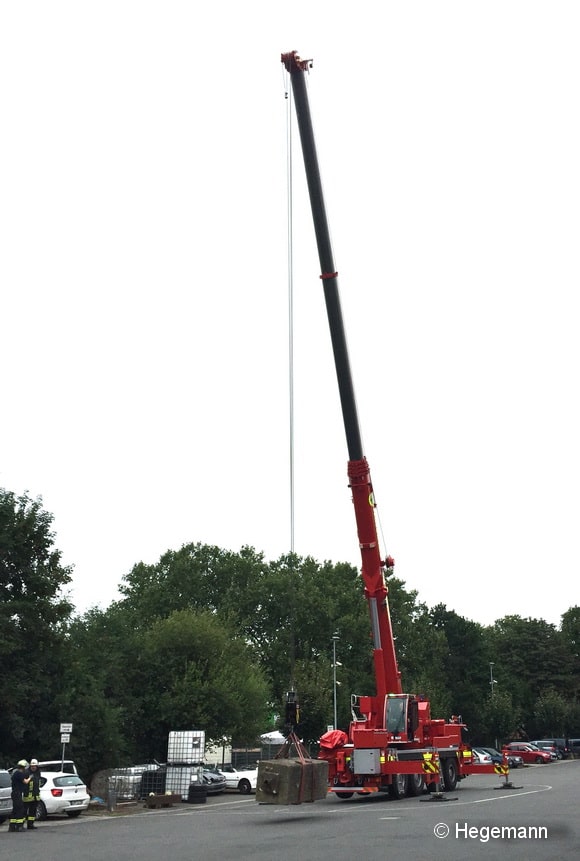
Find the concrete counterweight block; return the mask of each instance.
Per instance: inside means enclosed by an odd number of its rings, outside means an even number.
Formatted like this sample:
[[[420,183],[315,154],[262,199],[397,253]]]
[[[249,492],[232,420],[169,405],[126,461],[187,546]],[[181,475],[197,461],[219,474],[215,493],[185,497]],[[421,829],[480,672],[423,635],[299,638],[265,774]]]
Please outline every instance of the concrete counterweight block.
[[[324,799],[327,795],[328,763],[322,760],[304,760],[291,758],[281,759],[259,761],[256,792],[256,801],[260,803],[292,805]]]

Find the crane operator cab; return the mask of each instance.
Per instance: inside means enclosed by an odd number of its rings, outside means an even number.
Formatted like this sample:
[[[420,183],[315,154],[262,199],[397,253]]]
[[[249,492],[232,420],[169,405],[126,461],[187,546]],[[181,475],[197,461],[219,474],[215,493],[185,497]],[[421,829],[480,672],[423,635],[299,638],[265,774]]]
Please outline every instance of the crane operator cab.
[[[415,697],[407,694],[388,694],[385,699],[385,707],[384,726],[391,736],[391,742],[402,742],[413,741],[419,724],[419,716],[418,703]]]

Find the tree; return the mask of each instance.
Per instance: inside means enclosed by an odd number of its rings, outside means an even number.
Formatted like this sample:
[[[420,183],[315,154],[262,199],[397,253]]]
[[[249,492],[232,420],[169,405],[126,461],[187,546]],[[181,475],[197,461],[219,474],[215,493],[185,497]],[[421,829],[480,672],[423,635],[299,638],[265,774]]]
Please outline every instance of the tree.
[[[59,687],[64,657],[63,653],[65,630],[73,607],[63,590],[71,580],[71,568],[62,564],[60,551],[54,547],[53,516],[42,508],[42,498],[32,499],[26,494],[19,496],[0,488],[0,660],[9,670],[3,693],[3,712],[0,730],[0,749],[5,757],[13,758],[25,751],[40,750],[45,738],[58,733],[58,718],[54,709],[54,696]]]
[[[296,682],[296,663],[321,660],[328,668],[333,634],[337,629],[343,638],[344,662],[357,690],[371,688],[371,649],[368,611],[359,574],[352,566],[345,564],[319,563],[310,557],[302,558],[290,553],[268,563],[253,548],[243,547],[238,554],[202,544],[187,544],[177,552],[167,551],[156,565],[136,564],[119,589],[124,597],[117,605],[120,612],[140,628],[155,620],[167,618],[172,611],[185,609],[208,610],[218,613],[250,644],[270,684],[269,699],[277,712],[282,711],[285,694]],[[324,731],[332,712],[325,716],[318,733]]]
[[[577,605],[568,609],[562,616],[561,625],[561,629],[564,639],[571,651],[576,657],[580,657],[580,606]]]
[[[569,710],[568,704],[562,695],[552,690],[548,690],[541,693],[536,702],[533,713],[533,737],[543,738],[548,737],[566,737],[566,726]]]
[[[253,658],[251,647],[219,616],[211,612],[186,609],[173,612],[168,618],[155,620],[150,626],[135,633],[139,646],[135,661],[125,669],[125,712],[132,720],[132,729],[141,757],[161,759],[166,755],[168,733],[172,730],[187,728],[205,729],[208,741],[219,742],[225,736],[235,739],[238,744],[254,743],[266,723],[269,690],[263,675]]]
[[[482,728],[478,737],[499,747],[505,742],[513,738],[518,730],[521,720],[520,711],[514,706],[510,693],[504,690],[496,690],[486,696],[482,709]]]
[[[108,611],[92,609],[72,622],[67,633],[67,660],[64,668],[62,689],[55,702],[60,714],[75,725],[71,750],[82,774],[87,778],[97,770],[118,765],[122,762],[135,761],[138,751],[134,749],[132,725],[128,715],[131,711],[127,698],[127,667],[136,661],[138,648],[133,631],[114,605]]]
[[[573,668],[573,673],[568,688],[569,695],[576,699],[580,698],[580,606],[574,606],[564,613],[561,620],[561,630],[562,636],[565,646],[569,652]]]
[[[437,605],[430,613],[435,628],[444,632],[448,647],[443,667],[443,676],[447,681],[453,713],[460,714],[475,737],[481,734],[482,728],[481,717],[483,703],[486,695],[489,663],[487,646],[482,627],[476,623],[466,619],[442,605]]]
[[[140,561],[124,578],[119,590],[124,597],[121,603],[126,614],[132,612],[139,625],[158,619],[168,617],[173,611],[189,608],[230,611],[237,619],[248,615],[248,607],[254,607],[260,600],[259,589],[265,566],[263,555],[246,546],[237,553],[211,545],[188,543],[176,551],[169,550],[162,555],[158,563],[147,565]]]
[[[488,633],[495,663],[494,671],[501,686],[508,684],[515,706],[521,710],[526,733],[531,721],[536,700],[541,692],[551,690],[558,692],[566,698],[570,696],[570,683],[574,676],[574,660],[566,644],[563,634],[553,625],[542,620],[508,616],[497,621]]]

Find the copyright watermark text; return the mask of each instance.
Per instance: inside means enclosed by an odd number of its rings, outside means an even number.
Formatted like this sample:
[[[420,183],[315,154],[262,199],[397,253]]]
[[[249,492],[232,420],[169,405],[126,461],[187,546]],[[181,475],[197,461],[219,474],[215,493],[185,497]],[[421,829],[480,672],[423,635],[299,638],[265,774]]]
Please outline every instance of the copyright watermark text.
[[[458,823],[451,827],[445,823],[441,822],[434,825],[434,833],[437,838],[444,839],[451,836],[456,839],[475,840],[484,843],[494,840],[548,840],[548,830],[546,826],[521,826],[511,825],[475,826],[466,822]]]

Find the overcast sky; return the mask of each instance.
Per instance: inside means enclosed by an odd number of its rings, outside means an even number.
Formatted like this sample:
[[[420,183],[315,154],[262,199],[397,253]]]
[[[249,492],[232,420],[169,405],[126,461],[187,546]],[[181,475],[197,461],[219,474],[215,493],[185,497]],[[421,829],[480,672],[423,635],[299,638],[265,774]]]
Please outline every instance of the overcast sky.
[[[247,543],[274,560],[290,549],[288,300],[287,83],[279,55],[292,49],[315,61],[308,84],[365,450],[372,472],[385,551],[396,558],[396,574],[430,606],[438,603],[484,625],[511,613],[559,622],[562,613],[577,603],[580,455],[578,302],[580,205],[580,8],[576,2],[293,2],[77,2],[6,2],[0,6],[1,115],[0,158],[0,337],[3,354],[0,486],[44,498],[65,562],[74,566],[73,601],[79,611],[114,601],[121,578],[139,561],[155,563],[165,551],[195,541],[237,551]],[[301,555],[360,564],[354,517],[346,476],[347,454],[298,135],[294,127],[293,206],[295,523],[293,548]]]

